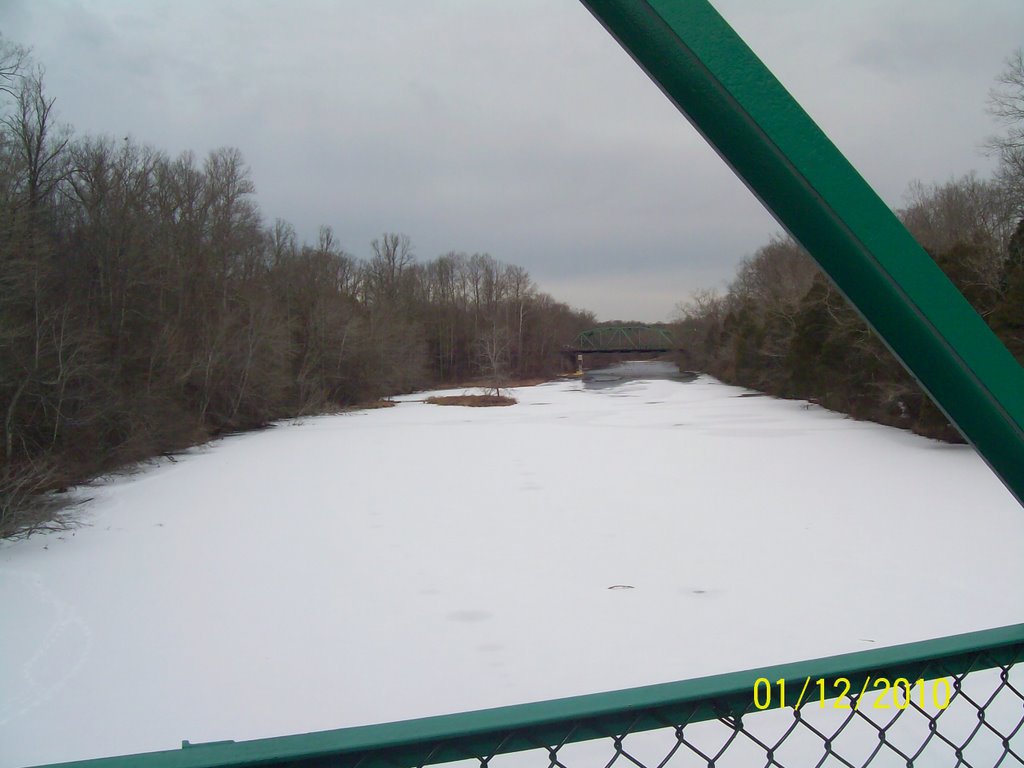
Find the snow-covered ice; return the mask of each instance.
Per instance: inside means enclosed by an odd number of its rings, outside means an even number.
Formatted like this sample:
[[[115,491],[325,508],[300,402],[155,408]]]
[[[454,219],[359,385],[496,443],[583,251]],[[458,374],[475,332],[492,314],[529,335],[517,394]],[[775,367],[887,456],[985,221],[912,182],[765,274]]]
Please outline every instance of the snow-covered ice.
[[[514,391],[520,403],[508,408],[438,407],[408,395],[395,408],[313,418],[227,439],[87,489],[79,529],[0,544],[0,767],[177,748],[181,743],[284,735],[609,690],[878,647],[1021,622],[1024,617],[1023,574],[1024,512],[972,451],[841,416],[801,402],[773,400],[702,377],[695,381],[635,380],[597,390],[569,380]]]

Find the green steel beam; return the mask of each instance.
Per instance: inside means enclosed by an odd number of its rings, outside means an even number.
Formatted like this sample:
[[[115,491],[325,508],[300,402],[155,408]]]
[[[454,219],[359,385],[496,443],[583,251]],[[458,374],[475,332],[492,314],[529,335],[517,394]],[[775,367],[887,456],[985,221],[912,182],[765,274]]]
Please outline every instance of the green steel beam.
[[[795,706],[806,680],[822,680],[826,691],[835,691],[834,682],[844,677],[854,693],[862,689],[869,678],[928,680],[1014,664],[1024,659],[1024,623],[996,629],[782,665],[624,690],[408,721],[248,741],[188,745],[176,750],[58,764],[63,768],[201,768],[257,766],[303,766],[307,768],[391,768],[438,763],[622,735],[729,716],[736,717],[753,711],[753,689],[757,679],[786,680],[786,706]],[[781,705],[777,695],[772,697],[772,709]]]
[[[692,123],[780,222],[808,251],[1018,499],[1024,504],[1024,371],[949,280],[806,113],[706,0],[581,0]]]

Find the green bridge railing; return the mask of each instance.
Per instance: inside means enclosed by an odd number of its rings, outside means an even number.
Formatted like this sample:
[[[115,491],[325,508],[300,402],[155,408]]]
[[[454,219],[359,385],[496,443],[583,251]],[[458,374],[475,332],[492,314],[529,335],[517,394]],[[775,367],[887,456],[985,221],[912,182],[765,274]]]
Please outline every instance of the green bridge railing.
[[[401,768],[470,760],[479,768],[639,766],[649,768],[696,766],[978,766],[1023,765],[1024,755],[1024,623],[998,629],[784,665],[599,694],[386,724],[250,741],[189,745],[177,750],[61,764],[66,768],[208,768],[228,766],[289,766],[345,768]]]

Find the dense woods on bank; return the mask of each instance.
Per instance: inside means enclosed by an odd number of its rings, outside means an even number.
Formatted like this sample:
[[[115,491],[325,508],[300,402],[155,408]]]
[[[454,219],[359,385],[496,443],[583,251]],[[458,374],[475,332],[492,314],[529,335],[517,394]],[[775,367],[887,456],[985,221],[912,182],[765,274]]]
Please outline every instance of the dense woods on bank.
[[[53,524],[44,493],[142,459],[188,446],[218,433],[255,427],[279,418],[318,412],[431,384],[480,377],[545,375],[559,364],[558,347],[595,322],[592,314],[575,310],[538,291],[525,270],[480,254],[450,253],[426,262],[417,262],[408,236],[389,233],[372,242],[372,258],[362,262],[341,250],[330,227],[321,228],[316,244],[300,244],[290,224],[262,222],[248,170],[238,149],[220,149],[201,161],[187,153],[175,158],[131,141],[77,136],[57,123],[39,71],[22,48],[6,45],[0,58],[0,389],[3,464],[0,470],[0,537]]]
[[[796,242],[778,236],[743,262],[724,296],[711,291],[699,292],[682,309],[677,331],[688,353],[683,365],[709,372],[724,381],[787,397],[814,400],[826,407],[862,418],[911,429],[920,434],[950,440],[963,439]],[[990,95],[991,113],[1005,125],[1005,132],[987,142],[999,162],[995,178],[986,181],[971,175],[934,186],[911,185],[907,206],[897,212],[904,224],[1018,359],[1024,363],[1024,60],[1017,50]]]

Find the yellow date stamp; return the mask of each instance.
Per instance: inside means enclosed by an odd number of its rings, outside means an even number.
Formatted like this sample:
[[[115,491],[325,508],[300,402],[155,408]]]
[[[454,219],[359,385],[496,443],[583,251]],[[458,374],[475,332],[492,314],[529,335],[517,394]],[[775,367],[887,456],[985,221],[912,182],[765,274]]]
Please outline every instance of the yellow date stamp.
[[[809,702],[818,701],[819,709],[858,710],[864,708],[887,710],[904,710],[914,702],[921,710],[930,706],[942,711],[948,707],[952,696],[952,688],[948,679],[926,681],[922,679],[912,681],[902,677],[893,680],[883,677],[874,678],[867,676],[859,689],[853,688],[849,679],[842,677],[829,680],[822,678],[812,679],[809,675],[803,683],[794,708],[799,709]],[[790,696],[787,700],[787,681],[781,678],[773,682],[762,676],[756,680],[753,687],[753,702],[756,709],[765,710],[774,707],[784,707],[790,705],[795,685],[790,681]]]

